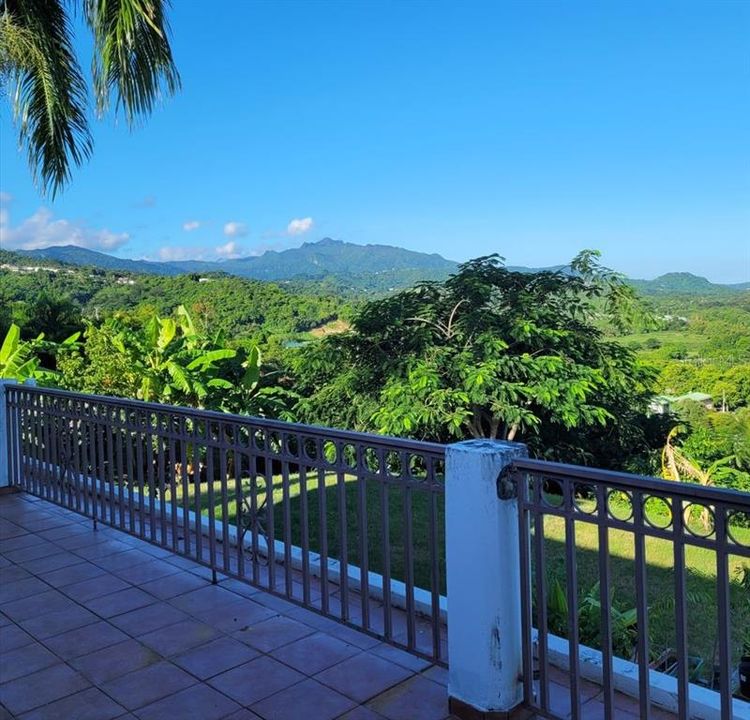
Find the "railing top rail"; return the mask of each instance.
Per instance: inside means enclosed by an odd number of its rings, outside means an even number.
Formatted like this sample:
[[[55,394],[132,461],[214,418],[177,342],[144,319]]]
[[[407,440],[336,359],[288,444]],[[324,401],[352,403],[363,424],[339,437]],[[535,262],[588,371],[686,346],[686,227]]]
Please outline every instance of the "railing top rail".
[[[288,422],[247,415],[242,415],[217,411],[156,403],[104,395],[92,395],[53,388],[16,384],[7,384],[6,388],[22,391],[37,395],[49,395],[94,403],[105,403],[119,407],[150,411],[157,413],[171,413],[189,418],[222,422],[250,424],[261,426],[266,429],[289,433],[299,433],[321,436],[328,440],[356,443],[365,441],[368,445],[381,447],[385,449],[409,451],[422,454],[445,456],[445,446],[438,443],[332,428],[322,426]]]
[[[583,483],[600,484],[627,491],[642,491],[658,496],[669,496],[676,497],[694,502],[699,501],[712,504],[719,503],[732,506],[745,512],[750,512],[750,493],[725,488],[707,487],[696,483],[678,482],[647,476],[533,459],[515,459],[512,464],[512,471],[529,472],[546,476],[579,480]]]

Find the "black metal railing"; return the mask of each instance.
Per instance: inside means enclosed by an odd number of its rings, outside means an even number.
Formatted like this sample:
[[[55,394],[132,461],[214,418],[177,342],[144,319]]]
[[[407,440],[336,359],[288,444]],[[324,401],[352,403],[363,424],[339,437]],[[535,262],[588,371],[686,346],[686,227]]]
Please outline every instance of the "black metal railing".
[[[202,563],[213,571],[238,578],[440,663],[446,663],[444,536],[444,447],[440,445],[207,411],[18,385],[7,385],[6,394],[10,478],[22,489]]]
[[[699,684],[717,691],[721,718],[731,719],[740,656],[750,640],[750,553],[750,493],[533,460],[516,460],[497,488],[507,495],[509,488],[517,493],[519,507],[525,704],[550,718],[582,718],[583,680],[587,678],[601,685],[606,718],[615,717],[614,691],[623,689],[629,677],[636,681],[639,717],[649,719],[655,701],[664,707],[666,697],[676,697],[676,717],[688,720]],[[560,704],[560,677],[552,666],[564,667],[569,700]]]

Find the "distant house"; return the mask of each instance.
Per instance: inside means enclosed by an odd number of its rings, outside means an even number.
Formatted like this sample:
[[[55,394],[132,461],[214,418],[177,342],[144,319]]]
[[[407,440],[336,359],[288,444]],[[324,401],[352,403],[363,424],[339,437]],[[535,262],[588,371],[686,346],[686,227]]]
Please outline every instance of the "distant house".
[[[667,414],[670,409],[670,398],[666,396],[654,396],[649,403],[648,410],[650,414]]]
[[[713,399],[711,395],[699,392],[692,392],[679,396],[668,396],[666,395],[656,396],[650,401],[648,410],[652,414],[666,414],[673,410],[676,406],[683,402],[689,401],[698,403],[708,410],[714,410]]]

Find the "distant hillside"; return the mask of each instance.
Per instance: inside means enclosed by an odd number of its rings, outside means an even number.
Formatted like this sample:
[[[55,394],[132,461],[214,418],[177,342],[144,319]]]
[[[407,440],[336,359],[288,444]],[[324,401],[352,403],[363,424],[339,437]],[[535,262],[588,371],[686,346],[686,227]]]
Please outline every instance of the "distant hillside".
[[[379,292],[402,288],[424,279],[443,279],[456,269],[457,264],[436,254],[426,254],[386,245],[359,245],[325,238],[319,241],[283,251],[268,251],[261,255],[216,262],[202,261],[159,262],[123,259],[97,252],[72,246],[52,247],[40,250],[20,252],[25,256],[114,271],[169,275],[220,272],[250,279],[277,281],[331,279],[332,284],[352,289]]]
[[[176,275],[185,272],[169,263],[164,263],[134,260],[120,258],[75,246],[69,245],[67,246],[56,246],[30,251],[18,250],[13,253],[31,258],[43,259],[61,263],[65,263],[80,266],[94,267],[106,270],[125,272],[171,275]]]
[[[716,284],[703,277],[686,272],[675,272],[662,275],[652,280],[644,280],[634,279],[629,281],[638,291],[645,295],[679,294],[690,295],[703,295],[716,294],[739,291],[750,289],[750,282],[732,285]]]
[[[304,287],[308,285],[316,285],[328,292],[346,295],[382,294],[409,287],[422,280],[443,280],[455,271],[459,264],[436,254],[421,253],[389,245],[361,245],[325,238],[320,241],[305,243],[300,247],[279,251],[270,250],[261,255],[221,261],[201,261],[195,260],[163,262],[125,259],[73,246],[60,246],[31,251],[19,251],[14,257],[22,256],[117,272],[167,275],[223,273],[249,279],[272,281]],[[643,295],[713,295],[750,289],[750,283],[726,285],[712,283],[705,278],[689,273],[674,272],[663,275],[653,280],[634,279],[629,281]],[[511,270],[523,272],[540,270],[565,271],[567,266],[540,268],[509,266]]]

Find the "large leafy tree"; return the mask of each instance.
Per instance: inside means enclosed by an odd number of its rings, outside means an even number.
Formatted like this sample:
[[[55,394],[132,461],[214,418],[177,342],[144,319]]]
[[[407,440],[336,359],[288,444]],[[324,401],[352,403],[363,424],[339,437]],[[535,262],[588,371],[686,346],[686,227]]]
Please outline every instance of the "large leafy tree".
[[[122,110],[129,125],[149,114],[162,93],[172,94],[179,88],[180,79],[172,57],[165,14],[166,0],[6,0],[0,0],[0,77],[7,89],[19,127],[20,142],[26,149],[33,174],[43,191],[55,194],[70,180],[72,166],[81,164],[91,153],[93,144],[88,118],[88,91],[83,72],[74,51],[71,13],[79,4],[95,41],[92,66],[93,90],[97,113],[107,112],[113,98],[117,110]]]
[[[649,437],[645,408],[652,392],[653,372],[641,365],[632,351],[604,337],[607,325],[625,326],[638,311],[637,298],[620,277],[599,265],[596,252],[581,252],[568,271],[525,273],[509,271],[496,255],[467,262],[448,281],[423,283],[414,289],[366,305],[355,319],[353,331],[302,350],[296,366],[304,399],[298,408],[305,419],[431,439],[496,438],[529,442],[535,454],[607,465],[621,465],[624,457],[662,445]]]

